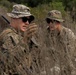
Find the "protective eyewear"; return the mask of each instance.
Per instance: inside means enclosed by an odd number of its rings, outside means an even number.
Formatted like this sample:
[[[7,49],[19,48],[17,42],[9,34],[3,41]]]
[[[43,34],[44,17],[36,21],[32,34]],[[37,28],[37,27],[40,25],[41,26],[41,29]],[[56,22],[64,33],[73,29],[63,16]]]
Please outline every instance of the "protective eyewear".
[[[48,24],[51,23],[59,23],[59,21],[54,20],[47,18],[46,21]]]
[[[31,19],[26,17],[23,17],[21,18],[23,22],[27,22],[27,20],[30,24],[32,21]]]

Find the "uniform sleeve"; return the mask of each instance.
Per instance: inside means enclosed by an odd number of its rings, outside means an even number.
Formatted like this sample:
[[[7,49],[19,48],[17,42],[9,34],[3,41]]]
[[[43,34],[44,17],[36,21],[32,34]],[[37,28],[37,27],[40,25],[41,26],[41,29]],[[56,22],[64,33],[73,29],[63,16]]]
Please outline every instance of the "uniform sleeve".
[[[1,54],[2,52],[1,58],[0,58],[2,62],[4,65],[3,64],[4,68],[3,70],[1,67],[0,67],[2,70],[2,71],[6,72],[7,75],[9,75],[9,73],[13,75],[13,74],[24,75],[28,75],[26,74],[31,72],[29,71],[27,66],[29,62],[28,61],[29,57],[28,59],[27,48],[25,47],[26,45],[21,41],[18,42],[19,39],[17,40],[15,35],[14,37],[10,35],[6,35],[3,39],[1,50]]]
[[[5,36],[3,39],[3,45],[2,45],[4,49],[11,50],[24,49],[26,48],[26,43],[23,42],[21,38],[20,40],[19,37],[15,35],[13,36],[9,34],[10,35]]]

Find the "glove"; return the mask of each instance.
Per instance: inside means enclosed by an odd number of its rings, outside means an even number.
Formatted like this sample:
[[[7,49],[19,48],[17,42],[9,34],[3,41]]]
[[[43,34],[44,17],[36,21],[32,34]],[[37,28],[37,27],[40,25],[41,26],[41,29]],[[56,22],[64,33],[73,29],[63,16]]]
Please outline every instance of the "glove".
[[[24,33],[24,41],[30,38],[36,34],[38,29],[38,26],[34,23],[30,24],[29,25]]]

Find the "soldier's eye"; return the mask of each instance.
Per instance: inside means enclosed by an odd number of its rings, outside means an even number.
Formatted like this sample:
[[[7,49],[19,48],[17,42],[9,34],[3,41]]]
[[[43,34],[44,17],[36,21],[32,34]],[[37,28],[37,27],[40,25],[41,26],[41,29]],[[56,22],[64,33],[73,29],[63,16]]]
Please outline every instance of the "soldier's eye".
[[[54,20],[47,18],[46,21],[48,24],[51,23],[61,23],[59,22],[60,21]]]
[[[49,25],[50,21],[52,23],[55,21],[47,18],[46,21]]]
[[[24,17],[21,18],[23,22],[27,22],[27,20],[30,24],[31,22],[30,18]]]

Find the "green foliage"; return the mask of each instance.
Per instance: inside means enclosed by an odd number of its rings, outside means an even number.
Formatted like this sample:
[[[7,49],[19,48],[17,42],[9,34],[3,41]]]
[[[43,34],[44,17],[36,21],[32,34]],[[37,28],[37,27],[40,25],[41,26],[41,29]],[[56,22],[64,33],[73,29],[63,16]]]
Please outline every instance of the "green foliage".
[[[63,2],[52,2],[51,4],[50,2],[50,7],[51,5],[52,9],[56,9],[62,11],[64,11],[64,7],[62,3]]]
[[[76,22],[76,0],[63,0],[63,3],[65,7],[65,11],[69,11],[70,14],[73,19],[73,22],[75,20]]]
[[[28,6],[34,7],[38,6],[38,5],[43,3],[43,0],[27,0],[24,2],[28,4]]]
[[[50,6],[53,10],[57,10],[61,11],[64,16],[65,14],[64,7],[62,3],[63,2],[53,2],[49,4]]]
[[[1,0],[0,3],[0,5],[5,7],[9,9],[7,10],[10,10],[12,5],[11,4],[8,0]]]
[[[40,5],[36,7],[32,8],[31,7],[31,11],[35,16],[38,20],[44,20],[46,16],[46,14],[47,14],[50,9],[51,11],[51,7],[48,6],[50,5],[44,4],[42,5]]]
[[[50,12],[52,9],[55,10],[53,9],[61,11],[63,15],[65,15],[64,6],[63,7],[62,2],[52,2],[48,4],[43,4],[33,8],[30,8],[33,10],[31,10],[34,15],[35,15],[37,19],[42,20],[43,19],[44,20],[49,10]]]
[[[9,11],[13,10],[12,9],[12,5],[14,4],[18,4],[16,3],[20,4],[18,3],[23,4],[27,6],[32,8],[31,9],[31,10],[34,15],[39,19],[44,19],[44,18],[48,11],[53,10],[51,9],[55,10],[53,9],[57,10],[56,9],[61,11],[64,16],[65,16],[65,11],[63,10],[68,10],[68,12],[72,13],[75,15],[76,13],[73,13],[74,12],[72,11],[76,12],[76,0],[0,0],[0,5],[5,7],[8,8]]]
[[[28,6],[35,7],[42,3],[43,3],[44,0],[7,0],[10,2],[14,2],[19,4],[23,3],[21,4],[27,4]]]
[[[24,3],[25,0],[7,0],[10,2],[19,3],[17,4],[21,3]]]

